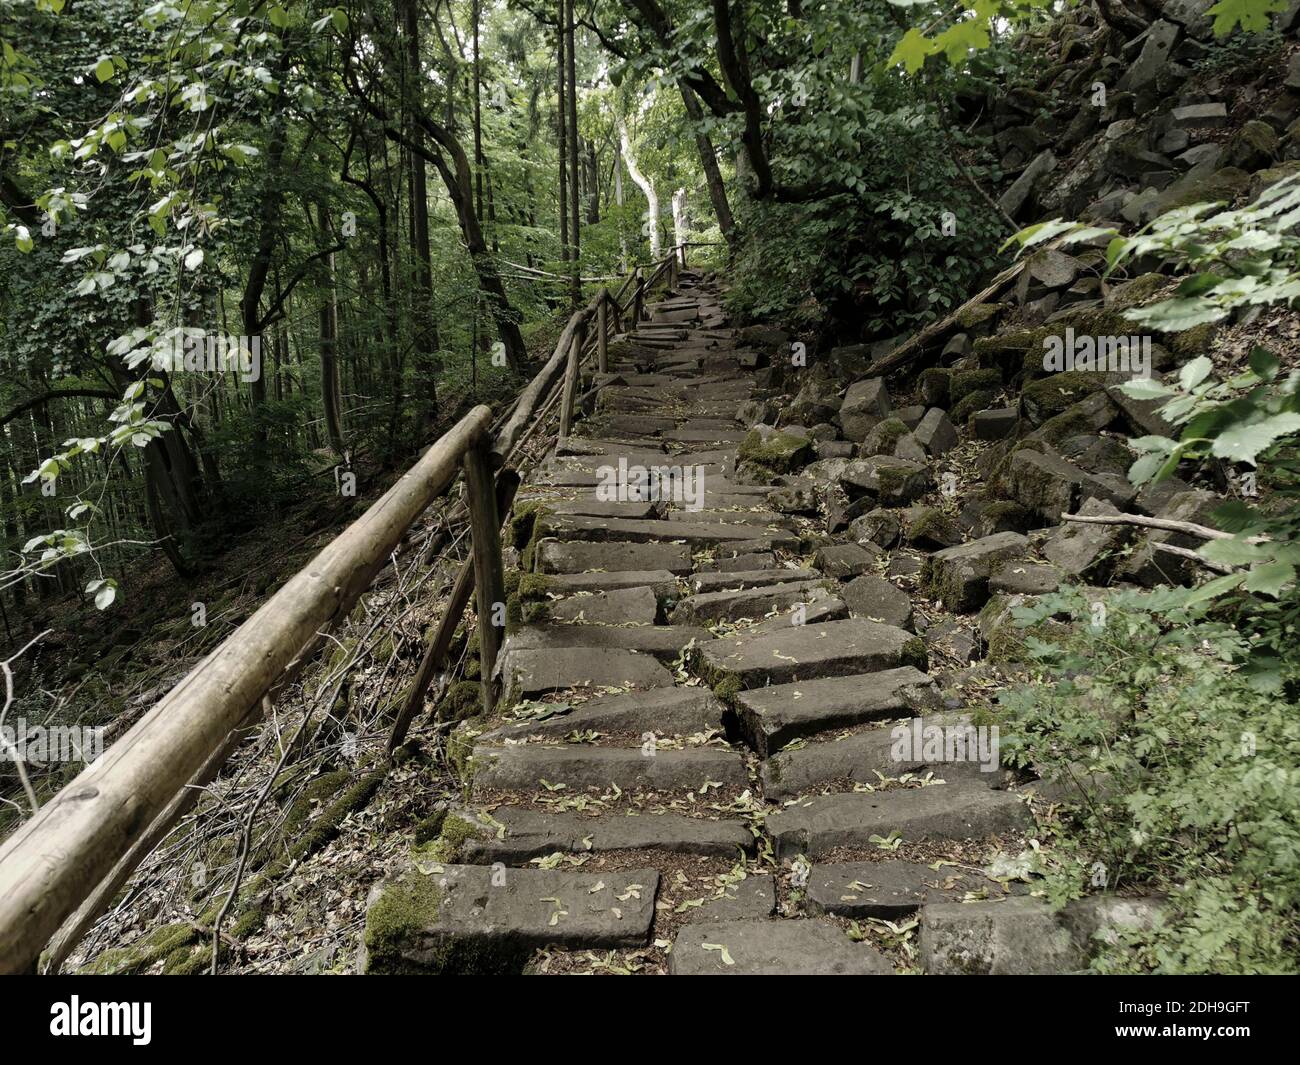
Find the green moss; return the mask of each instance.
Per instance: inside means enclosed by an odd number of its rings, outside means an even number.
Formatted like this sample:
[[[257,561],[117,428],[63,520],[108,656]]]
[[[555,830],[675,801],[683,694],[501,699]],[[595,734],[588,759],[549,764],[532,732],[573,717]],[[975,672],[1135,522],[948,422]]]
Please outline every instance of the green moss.
[[[1045,421],[1106,386],[1107,382],[1106,375],[1086,370],[1073,370],[1052,374],[1024,386],[1021,395],[1021,406],[1027,410],[1032,409],[1039,413],[1039,421]]]
[[[386,776],[386,769],[377,769],[366,774],[354,783],[315,817],[303,831],[298,831],[303,821],[296,822],[292,833],[287,830],[281,832],[282,845],[274,849],[275,857],[266,864],[262,875],[268,880],[276,879],[296,863],[301,862],[325,847],[338,836],[342,822],[351,813],[364,807],[373,796]]]
[[[237,919],[231,929],[230,934],[233,938],[241,940],[255,934],[263,928],[265,921],[265,909],[261,906],[255,906],[243,911]]]
[[[1094,433],[1096,429],[1091,419],[1072,404],[1069,408],[1043,422],[1035,435],[1055,446],[1072,436]]]
[[[419,846],[436,840],[441,833],[443,824],[447,816],[446,808],[439,808],[433,813],[416,824],[413,837],[414,845]]]
[[[984,390],[971,393],[967,395],[950,409],[949,416],[954,425],[961,426],[965,424],[971,415],[988,408],[995,402],[996,394],[990,390]]]
[[[480,707],[481,685],[479,681],[463,680],[451,686],[435,709],[435,720],[442,722],[458,722],[477,713]]]
[[[281,827],[281,839],[289,839],[294,838],[321,805],[331,798],[346,786],[352,777],[345,769],[322,774],[306,784],[288,810]]]
[[[126,975],[139,973],[149,968],[173,952],[192,942],[199,934],[197,929],[188,923],[183,922],[162,926],[145,935],[129,946],[105,951],[89,961],[77,971],[82,974],[99,975]]]
[[[1168,342],[1174,353],[1184,358],[1190,358],[1207,353],[1218,330],[1218,323],[1208,322],[1171,335]]]
[[[923,672],[928,669],[928,655],[924,640],[920,637],[913,637],[904,643],[901,653],[901,660],[903,665],[911,665]]]
[[[518,579],[517,592],[521,601],[538,600],[544,600],[554,584],[551,578],[547,575],[534,573],[522,573]]]
[[[533,538],[539,519],[553,512],[542,499],[515,503],[512,508],[510,522],[513,545],[518,549],[523,549]]]
[[[913,544],[927,540],[941,544],[960,543],[960,534],[954,521],[937,508],[927,507],[913,520],[908,523],[906,530],[906,540]]]
[[[1002,385],[1001,373],[996,369],[976,369],[953,372],[950,381],[950,402],[955,406],[968,396],[979,392],[994,391]]]
[[[989,504],[981,513],[981,518],[989,534],[1004,531],[1014,531],[1023,532],[1029,527],[1030,513],[1024,506],[1014,501],[999,500]]]
[[[445,817],[437,840],[419,848],[420,857],[439,863],[456,864],[461,857],[465,842],[480,835],[482,828],[465,818],[450,814]]]
[[[900,439],[909,432],[907,425],[899,419],[890,417],[879,423],[869,431],[862,446],[861,455],[892,455],[895,447]]]
[[[942,407],[948,406],[950,393],[950,382],[953,371],[946,367],[930,367],[923,371],[918,379],[923,393],[931,396],[936,404]]]
[[[751,430],[742,441],[738,451],[739,460],[765,468],[776,473],[787,473],[797,469],[811,461],[815,454],[812,441],[805,437],[782,432],[769,433],[765,441],[758,430]]]
[[[442,894],[435,876],[412,873],[400,879],[386,882],[377,900],[367,910],[364,940],[367,955],[366,971],[373,974],[401,974],[445,971],[451,947],[429,950],[426,933],[438,925]],[[421,965],[408,960],[407,955],[418,942],[420,946]]]
[[[1145,304],[1148,300],[1161,290],[1170,282],[1166,275],[1156,272],[1149,272],[1113,288],[1106,299],[1107,310],[1120,311]]]
[[[731,706],[742,689],[740,677],[734,674],[721,678],[713,687],[713,691],[716,697],[726,705]]]
[[[981,303],[961,309],[956,316],[956,320],[963,329],[969,331],[982,325],[999,315],[1002,309],[998,304]]]

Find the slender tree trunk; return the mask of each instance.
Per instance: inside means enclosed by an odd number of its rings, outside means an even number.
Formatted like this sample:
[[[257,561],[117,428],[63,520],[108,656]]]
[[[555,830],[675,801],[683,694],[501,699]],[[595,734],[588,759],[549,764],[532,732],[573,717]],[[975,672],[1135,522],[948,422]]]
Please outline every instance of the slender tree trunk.
[[[575,311],[581,299],[581,248],[580,233],[579,142],[577,112],[574,7],[574,0],[562,0],[567,41],[566,67],[569,132],[567,141],[568,153],[568,166],[570,174],[569,207],[571,219],[572,257],[572,270],[570,288],[570,303]]]
[[[678,83],[687,115],[696,127],[695,139],[712,207],[719,224],[720,231],[729,248],[734,248],[735,238],[735,224],[714,147],[702,128],[703,112],[700,103],[690,88],[683,83]]]
[[[652,259],[659,259],[661,244],[659,228],[659,201],[652,182],[638,169],[625,122],[620,115],[618,120],[620,141],[623,155],[629,174],[641,190],[648,202],[646,233],[649,239]]]
[[[564,20],[566,0],[560,0],[560,16],[557,22],[557,145],[558,167],[558,207],[561,253],[561,262],[565,265],[562,272],[567,273],[567,265],[570,260],[568,199],[567,146],[568,121],[566,95],[566,36]]]

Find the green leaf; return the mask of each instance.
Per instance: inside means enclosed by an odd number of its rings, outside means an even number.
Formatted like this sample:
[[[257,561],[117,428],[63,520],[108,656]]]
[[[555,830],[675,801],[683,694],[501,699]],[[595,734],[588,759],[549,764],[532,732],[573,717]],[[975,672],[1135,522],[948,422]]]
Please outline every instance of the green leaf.
[[[1273,598],[1278,598],[1283,587],[1293,581],[1295,576],[1295,567],[1288,562],[1274,561],[1254,567],[1247,575],[1244,586],[1249,591],[1269,596]]]
[[[1249,357],[1249,364],[1252,371],[1258,377],[1265,381],[1273,380],[1280,368],[1280,363],[1278,359],[1263,347],[1257,345],[1252,348]]]
[[[1131,398],[1139,400],[1150,400],[1168,397],[1174,394],[1173,390],[1153,379],[1138,377],[1119,385],[1121,391]]]
[[[334,8],[330,15],[331,21],[336,31],[342,33],[347,30],[349,23],[347,14],[340,8]]]
[[[1216,4],[1208,9],[1207,14],[1214,16],[1214,34],[1219,37],[1227,36],[1239,23],[1243,31],[1261,33],[1269,29],[1269,15],[1286,9],[1286,0],[1220,0]]]
[[[1287,412],[1271,416],[1258,421],[1238,425],[1223,432],[1214,440],[1211,450],[1213,456],[1248,463],[1254,466],[1257,455],[1268,448],[1279,438],[1300,431],[1300,414]]]
[[[1209,374],[1213,369],[1213,363],[1207,356],[1200,356],[1185,364],[1181,369],[1179,375],[1179,381],[1182,388],[1188,391],[1194,390]]]
[[[909,74],[914,74],[921,69],[927,57],[937,50],[935,42],[924,36],[919,29],[912,27],[899,41],[886,64],[892,66],[902,63]]]
[[[1267,550],[1260,545],[1251,544],[1242,539],[1233,538],[1212,540],[1202,546],[1197,553],[1206,560],[1232,565],[1245,565],[1263,560],[1269,557]]]
[[[1238,587],[1244,581],[1244,574],[1231,574],[1207,582],[1191,591],[1186,600],[1186,605],[1190,606],[1216,598]]]
[[[111,58],[106,57],[99,60],[94,69],[94,74],[99,83],[103,83],[111,80],[115,73],[115,66]]]

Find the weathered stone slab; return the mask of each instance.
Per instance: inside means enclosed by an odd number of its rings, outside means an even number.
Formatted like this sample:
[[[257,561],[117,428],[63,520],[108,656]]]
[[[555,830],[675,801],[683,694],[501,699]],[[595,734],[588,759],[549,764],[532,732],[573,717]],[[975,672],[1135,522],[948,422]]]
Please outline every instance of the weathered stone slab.
[[[916,710],[938,705],[938,695],[930,677],[913,667],[906,666],[873,673],[761,687],[738,693],[735,700],[741,729],[749,742],[761,755],[767,756],[796,738],[876,720],[907,716]]]
[[[549,510],[554,513],[564,515],[578,515],[594,517],[615,517],[630,520],[642,520],[660,517],[660,504],[654,501],[640,502],[606,502],[595,499],[585,493],[583,497],[573,500],[557,500],[547,504]]]
[[[889,963],[866,943],[853,943],[846,934],[829,922],[814,920],[742,920],[688,925],[678,934],[669,957],[669,972],[673,975],[886,975],[894,972]]]
[[[1073,901],[1056,914],[1045,900],[1021,896],[993,902],[927,904],[922,908],[919,941],[921,961],[926,973],[945,975],[1054,975],[1081,971],[1098,947],[1093,938],[1100,930],[1150,927],[1158,911],[1158,903],[1149,899],[1092,898]]]
[[[614,649],[637,652],[671,663],[693,639],[697,646],[714,639],[707,629],[690,626],[638,626],[625,628],[613,626],[590,627],[561,624],[536,624],[522,627],[507,637],[503,650],[502,658],[518,652],[534,652],[547,653],[578,648],[589,649]]]
[[[820,548],[814,556],[814,564],[828,577],[843,579],[874,572],[884,552],[873,544],[868,542],[863,544],[851,543],[839,544]]]
[[[724,550],[714,551],[715,557],[713,561],[704,563],[697,567],[697,572],[720,573],[746,572],[767,568],[777,569],[778,564],[774,556],[769,552],[760,552],[737,554],[729,554]]]
[[[647,752],[641,748],[614,748],[567,744],[559,747],[530,744],[502,747],[475,746],[473,788],[475,795],[495,791],[531,792],[541,790],[543,781],[553,789],[558,783],[573,791],[617,785],[625,790],[664,790],[697,789],[707,782],[737,786],[747,782],[744,761],[738,753],[710,748],[669,749]]]
[[[824,588],[819,587],[812,590],[804,602],[787,611],[759,622],[746,630],[746,635],[753,638],[763,635],[788,633],[791,629],[848,619],[849,615],[847,607],[843,600]]]
[[[889,415],[890,401],[883,378],[873,378],[854,383],[848,388],[839,412],[839,417],[845,438],[852,441],[861,442],[873,426]]]
[[[674,624],[699,623],[762,617],[774,610],[784,610],[809,601],[812,591],[823,588],[820,580],[796,581],[762,587],[699,593],[681,599],[672,611],[671,619]]]
[[[523,650],[516,647],[503,654],[500,660],[505,700],[510,701],[571,688],[632,686],[640,689],[673,685],[672,676],[653,656],[619,648],[607,649],[592,645],[541,650]],[[571,627],[579,639],[594,640],[596,632],[606,627]],[[636,632],[612,627],[608,627],[611,632]]]
[[[985,890],[1000,895],[1003,890],[1000,884],[974,872],[943,865],[937,871],[926,864],[893,860],[877,862],[862,862],[814,865],[809,876],[806,892],[806,904],[810,912],[858,919],[870,917],[895,920],[915,912],[920,906],[935,903],[959,903],[967,892]]]
[[[580,591],[606,591],[624,588],[649,587],[661,598],[670,597],[677,592],[677,580],[673,573],[666,570],[633,570],[591,571],[583,573],[548,575],[547,586],[549,591],[559,595],[565,595]]]
[[[1077,503],[1090,496],[1112,503],[1125,511],[1134,498],[1134,491],[1121,476],[1088,473],[1057,455],[1023,448],[1012,453],[1007,475],[1011,497],[1051,524],[1059,523],[1062,513],[1072,512]]]
[[[494,742],[531,736],[562,737],[574,731],[623,732],[639,735],[649,730],[662,735],[689,735],[708,729],[722,727],[723,706],[708,690],[698,687],[668,688],[612,695],[604,695],[576,704],[556,704],[565,708],[544,718],[523,720],[480,737],[480,742]]]
[[[852,619],[821,624],[791,625],[757,635],[743,634],[712,641],[699,649],[704,667],[715,681],[736,676],[742,688],[755,688],[767,684],[880,671],[906,665],[925,666],[924,644],[914,635],[896,627],[858,619]]]
[[[1020,559],[1015,559],[994,564],[989,581],[989,594],[1036,595],[1049,593],[1058,589],[1065,579],[1064,573],[1057,567],[1051,564]]]
[[[913,611],[910,597],[886,579],[872,575],[864,575],[855,578],[842,586],[839,593],[845,601],[852,616],[879,622],[908,630],[912,629]]]
[[[548,603],[549,620],[592,624],[621,624],[654,625],[658,612],[658,599],[649,587],[634,588],[580,595]]]
[[[870,836],[888,837],[892,832],[899,832],[905,841],[982,838],[1029,827],[1033,822],[1026,806],[1011,793],[968,784],[946,784],[916,788],[894,789],[882,792],[841,794],[817,797],[794,805],[769,816],[766,823],[778,858],[803,854],[815,859],[838,847],[865,848],[873,846]]]
[[[946,412],[938,408],[930,408],[914,429],[912,434],[928,455],[936,457],[944,455],[959,443],[959,437]]]
[[[803,794],[832,782],[843,781],[875,785],[881,776],[895,779],[906,773],[931,773],[937,781],[971,783],[989,787],[1002,783],[1007,778],[997,761],[996,752],[978,751],[973,730],[958,735],[955,730],[971,728],[958,714],[944,714],[921,718],[777,753],[765,760],[759,773],[765,799],[782,800]],[[945,749],[941,729],[953,730],[952,736],[963,740],[960,749],[955,742]],[[924,731],[914,735],[917,730],[932,730],[931,750],[926,748]],[[986,757],[983,763],[976,759],[982,754]]]
[[[670,573],[690,573],[690,549],[684,544],[590,544],[584,541],[542,540],[537,546],[537,569],[544,573],[580,573],[592,570],[603,570],[608,572],[638,570],[666,570]]]
[[[689,578],[688,584],[694,594],[750,588],[759,588],[799,581],[815,580],[821,576],[817,571],[803,568],[795,569],[782,567],[750,570],[706,572],[696,573]]]
[[[556,870],[518,869],[503,876],[486,866],[416,863],[375,885],[368,896],[364,945],[359,970],[371,974],[517,974],[537,948],[606,949],[644,945],[649,939],[660,875],[654,868],[596,874]]]
[[[773,511],[738,509],[712,509],[694,510],[670,510],[665,516],[669,522],[689,522],[699,524],[735,524],[757,527],[758,532],[750,532],[751,537],[762,535],[762,530],[770,526],[779,529],[792,529],[794,523],[789,516]]]
[[[894,456],[876,455],[851,461],[841,475],[840,481],[850,496],[871,495],[880,501],[881,505],[905,505],[930,490],[932,483],[929,468],[918,462]]]
[[[755,839],[743,821],[697,818],[674,813],[629,815],[613,814],[595,817],[569,812],[556,813],[506,806],[493,810],[492,820],[479,835],[465,841],[461,858],[468,863],[520,865],[555,852],[584,853],[654,849],[713,857],[734,858],[754,852]]]

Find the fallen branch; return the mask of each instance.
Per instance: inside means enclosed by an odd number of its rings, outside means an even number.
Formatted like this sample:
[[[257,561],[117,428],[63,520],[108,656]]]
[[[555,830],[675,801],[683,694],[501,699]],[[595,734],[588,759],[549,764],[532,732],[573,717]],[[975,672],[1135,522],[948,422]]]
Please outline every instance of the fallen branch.
[[[1205,559],[1194,550],[1164,543],[1157,542],[1151,545],[1157,550],[1196,562],[1213,571],[1226,575],[1238,572],[1237,568],[1226,564]]]
[[[1168,531],[1185,533],[1207,539],[1221,540],[1234,538],[1234,534],[1191,522],[1129,514],[1105,515],[1083,515],[1062,513],[1061,520],[1083,523],[1113,525],[1135,525]],[[1245,538],[1245,543],[1254,544],[1269,542],[1270,538],[1265,536],[1254,536]]]

